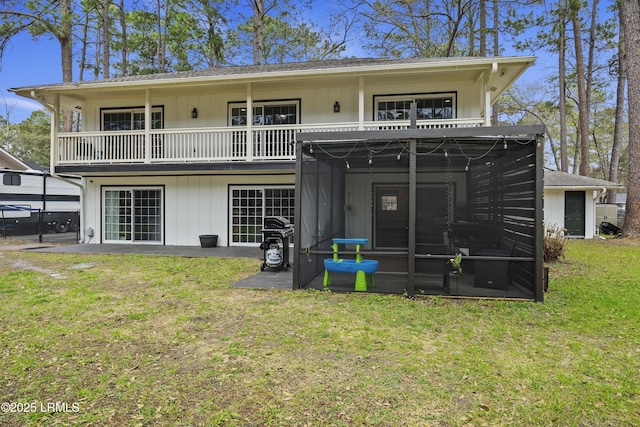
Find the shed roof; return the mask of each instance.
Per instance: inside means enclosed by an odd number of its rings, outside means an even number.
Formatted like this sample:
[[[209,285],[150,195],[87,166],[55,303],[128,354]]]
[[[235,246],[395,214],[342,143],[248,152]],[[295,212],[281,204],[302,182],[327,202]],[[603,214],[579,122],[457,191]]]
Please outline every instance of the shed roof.
[[[622,185],[609,181],[562,172],[561,171],[545,170],[544,173],[544,187],[565,188],[592,188],[596,189],[607,188],[622,188]]]

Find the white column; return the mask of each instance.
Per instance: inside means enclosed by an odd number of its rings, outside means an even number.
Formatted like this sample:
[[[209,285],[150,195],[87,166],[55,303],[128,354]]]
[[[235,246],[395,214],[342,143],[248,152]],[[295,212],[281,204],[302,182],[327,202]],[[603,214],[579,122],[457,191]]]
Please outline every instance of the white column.
[[[152,127],[151,118],[151,110],[150,91],[147,87],[145,90],[145,158],[144,163],[151,163],[151,125]],[[133,140],[130,142],[133,143]]]
[[[364,130],[365,108],[365,104],[364,81],[364,77],[360,75],[359,79],[358,102],[358,130]]]
[[[247,107],[247,134],[246,138],[247,148],[247,161],[253,161],[253,133],[252,129],[253,119],[252,93],[252,85],[249,81],[247,84],[247,99],[246,103]]]
[[[53,99],[53,107],[54,111],[51,117],[50,142],[50,173],[54,174],[56,165],[59,161],[59,153],[58,132],[60,125],[60,94],[54,94]]]

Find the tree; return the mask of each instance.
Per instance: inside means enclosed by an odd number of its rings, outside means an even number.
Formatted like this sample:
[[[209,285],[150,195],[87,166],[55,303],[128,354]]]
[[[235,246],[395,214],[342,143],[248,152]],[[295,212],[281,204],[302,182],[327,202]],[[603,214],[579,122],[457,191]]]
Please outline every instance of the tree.
[[[50,139],[50,114],[42,109],[31,113],[30,117],[26,119],[17,126],[17,137],[12,152],[14,155],[22,160],[44,166],[49,165],[50,159],[49,141]]]
[[[584,65],[584,58],[582,36],[581,37],[582,25],[579,16],[579,12],[582,4],[580,0],[569,0],[569,5],[571,20],[573,28],[578,94],[579,127],[580,155],[580,175],[589,176],[591,171],[590,160],[589,123],[590,106],[588,102],[590,97],[587,86],[587,77]],[[593,0],[595,5],[598,0]]]
[[[221,0],[192,0],[188,8],[191,15],[199,22],[199,26],[203,34],[201,38],[205,40],[205,43],[197,43],[195,47],[196,55],[200,55],[204,60],[205,66],[208,68],[220,67],[224,59],[224,43],[223,32],[227,24],[227,20],[223,15],[224,11],[221,10],[222,4]]]
[[[640,237],[640,3],[636,0],[619,0],[621,25],[625,42],[628,76],[627,88],[628,92],[629,127],[629,161],[627,191],[626,214],[623,229],[623,237]]]
[[[625,104],[625,92],[627,80],[626,53],[624,35],[624,23],[618,12],[620,27],[617,59],[612,62],[613,73],[617,76],[617,89],[615,117],[615,125],[609,170],[609,180],[619,183],[619,175],[621,151],[623,136],[623,131]],[[607,192],[607,203],[616,203],[617,195],[617,189],[609,189]]]
[[[25,3],[18,0],[8,0],[3,3],[8,7],[0,10],[0,17],[4,21],[0,25],[0,61],[3,52],[12,37],[21,32],[27,31],[36,38],[47,34],[57,39],[61,48],[61,66],[63,83],[69,83],[73,81],[72,65],[73,57],[73,44],[72,33],[73,19],[72,0],[49,1],[45,0],[33,0]],[[71,132],[73,116],[71,111],[66,111],[64,116],[63,127],[64,132]]]
[[[313,26],[302,23],[296,26],[285,20],[267,16],[264,21],[264,38],[262,52],[262,63],[265,64],[336,59],[344,49],[344,44],[332,42],[325,33],[316,30]],[[245,40],[253,34],[252,20],[244,25],[240,26],[237,40],[234,49],[241,49],[246,45],[237,42]]]
[[[464,35],[465,25],[470,32],[476,17],[469,10],[477,10],[472,1],[421,0],[415,1],[377,0],[365,0],[357,3],[363,20],[363,29],[366,39],[365,48],[377,56],[394,58],[411,57],[440,57],[465,56],[474,51],[475,46],[470,46]]]

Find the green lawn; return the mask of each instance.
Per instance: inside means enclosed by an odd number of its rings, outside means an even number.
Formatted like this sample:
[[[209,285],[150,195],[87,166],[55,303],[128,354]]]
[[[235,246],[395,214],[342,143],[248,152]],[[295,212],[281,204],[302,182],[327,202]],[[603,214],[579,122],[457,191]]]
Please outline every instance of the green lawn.
[[[259,270],[259,260],[202,258],[194,259],[139,256],[43,254],[0,250],[0,402],[4,402],[0,425],[102,425],[346,426],[365,425],[402,426],[640,426],[640,240],[570,241],[566,260],[550,266],[550,288],[544,303],[468,300],[422,297],[412,300],[397,296],[370,294],[342,294],[318,291],[276,291],[233,289],[228,285]]]

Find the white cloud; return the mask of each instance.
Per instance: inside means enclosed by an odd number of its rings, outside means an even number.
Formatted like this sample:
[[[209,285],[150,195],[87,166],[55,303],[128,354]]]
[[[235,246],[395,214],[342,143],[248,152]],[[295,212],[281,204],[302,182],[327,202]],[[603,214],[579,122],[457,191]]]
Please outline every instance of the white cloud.
[[[12,123],[18,123],[29,117],[31,113],[44,108],[41,104],[36,101],[24,98],[13,96],[0,96],[0,115],[5,116],[9,115],[9,117]]]

